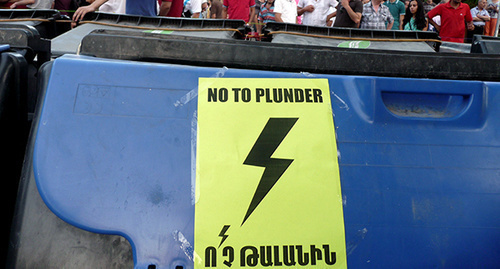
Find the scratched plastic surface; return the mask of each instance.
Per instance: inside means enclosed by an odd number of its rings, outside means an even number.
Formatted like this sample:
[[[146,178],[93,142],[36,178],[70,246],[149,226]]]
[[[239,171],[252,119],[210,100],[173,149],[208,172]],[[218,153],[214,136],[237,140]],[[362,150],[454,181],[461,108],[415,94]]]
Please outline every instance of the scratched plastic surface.
[[[492,268],[498,265],[500,226],[500,84],[494,83],[322,75],[303,73],[270,72],[105,60],[78,56],[65,56],[55,60],[41,116],[34,153],[34,169],[38,188],[43,199],[53,212],[68,223],[92,232],[123,235],[131,242],[136,268],[148,268],[149,264],[161,268],[194,268],[194,188],[196,148],[196,96],[198,77],[226,77],[329,78],[339,154],[340,174],[343,195],[348,267],[355,268]]]

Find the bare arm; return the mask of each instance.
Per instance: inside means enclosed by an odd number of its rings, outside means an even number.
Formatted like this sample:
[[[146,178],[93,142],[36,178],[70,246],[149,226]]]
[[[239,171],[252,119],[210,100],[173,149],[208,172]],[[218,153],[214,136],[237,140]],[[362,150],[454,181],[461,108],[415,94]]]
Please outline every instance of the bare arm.
[[[223,7],[222,13],[222,17],[223,19],[227,19],[227,7]]]
[[[249,22],[254,22],[255,16],[255,7],[250,7]],[[259,23],[257,22],[259,21],[255,20],[255,23]]]
[[[403,30],[403,29],[402,26],[403,28],[403,24],[404,16],[406,15],[400,15],[399,22],[400,22],[399,25],[399,30]]]
[[[341,3],[341,4],[346,10],[349,16],[354,23],[358,24],[361,20],[361,18],[362,14],[358,12],[359,13],[354,12],[354,11],[349,5],[349,0],[342,0]]]
[[[421,30],[423,31],[427,31],[429,28],[429,21],[426,17],[425,21],[425,25],[424,29]]]
[[[335,17],[337,12],[336,11],[328,15],[327,16],[326,21],[328,22],[329,21],[334,17]]]
[[[160,10],[159,15],[162,16],[167,16],[168,12],[169,13],[171,6],[172,2],[169,2],[163,1],[160,7]]]
[[[27,5],[34,4],[35,2],[35,0],[17,0],[19,1],[15,1],[10,7],[11,9],[15,9],[18,6],[23,5]]]
[[[95,0],[95,1],[90,4],[91,5],[79,7],[76,11],[73,16],[73,23],[76,24],[76,22],[80,21],[88,12],[93,12],[95,11],[102,5],[109,0]]]
[[[282,19],[281,13],[275,13],[275,20],[276,22],[280,22],[283,23],[284,21]]]
[[[467,27],[469,31],[470,31],[474,30],[474,26],[472,22],[472,21],[468,22],[467,23]]]
[[[428,29],[428,21],[426,18],[425,23],[426,21],[425,27],[421,30],[423,31],[427,31]]]
[[[387,25],[387,30],[391,30],[394,23],[395,22],[392,22]]]
[[[309,5],[307,6],[302,8],[298,7],[297,8],[297,12],[298,16],[300,16],[304,14],[306,12],[310,12],[314,11],[314,7],[313,5]]]
[[[440,32],[440,25],[437,24],[433,19],[429,18],[427,18],[428,22],[429,23],[434,26],[437,31]]]
[[[490,20],[490,16],[486,16],[480,15],[478,13],[477,17],[473,18],[474,21],[476,18],[479,18],[479,21],[488,21]]]

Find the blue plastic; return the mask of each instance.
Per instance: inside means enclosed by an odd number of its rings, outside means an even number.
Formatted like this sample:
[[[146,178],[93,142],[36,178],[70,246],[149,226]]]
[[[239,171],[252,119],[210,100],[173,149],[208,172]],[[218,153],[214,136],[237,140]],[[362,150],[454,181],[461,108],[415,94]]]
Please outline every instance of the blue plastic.
[[[325,78],[329,80],[337,139],[344,210],[348,267],[353,268],[497,268],[500,247],[500,83],[323,75],[197,67],[107,60],[85,57],[65,56],[55,60],[41,115],[34,153],[34,170],[40,194],[50,209],[67,222],[89,231],[124,235],[131,243],[137,268],[146,268],[152,263],[158,268],[193,268],[194,230],[194,188],[196,148],[196,98],[198,77],[298,78]]]
[[[10,49],[10,45],[0,45],[0,52],[6,51]]]

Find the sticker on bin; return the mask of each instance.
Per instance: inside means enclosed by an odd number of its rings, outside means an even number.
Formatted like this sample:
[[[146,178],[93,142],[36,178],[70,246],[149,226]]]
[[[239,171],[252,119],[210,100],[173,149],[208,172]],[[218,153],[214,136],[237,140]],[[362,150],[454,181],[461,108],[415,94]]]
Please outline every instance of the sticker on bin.
[[[334,127],[328,81],[324,79],[254,79],[232,78],[199,78],[195,227],[195,268],[288,267],[299,268],[347,268],[342,199]]]

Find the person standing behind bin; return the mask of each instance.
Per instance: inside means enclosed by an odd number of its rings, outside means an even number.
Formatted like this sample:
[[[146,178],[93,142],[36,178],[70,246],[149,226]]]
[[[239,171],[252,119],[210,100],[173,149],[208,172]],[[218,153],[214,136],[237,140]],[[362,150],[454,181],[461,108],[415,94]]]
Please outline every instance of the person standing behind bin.
[[[208,0],[202,0],[201,7],[200,19],[201,18],[209,18],[209,9]]]
[[[126,1],[122,0],[108,0],[108,1],[99,7],[98,11],[101,12],[112,13],[121,14],[125,14],[125,9]],[[88,1],[90,0],[86,0]]]
[[[255,0],[223,0],[223,18],[231,19],[236,20],[244,20],[248,24],[250,20],[254,16],[255,12]]]
[[[473,30],[474,26],[472,23],[472,18],[469,6],[465,3],[461,3],[461,0],[452,0],[447,3],[441,4],[437,6],[433,9],[427,14],[428,20],[436,29],[438,31],[441,38],[444,41],[454,42],[459,43],[463,43],[465,35],[466,29],[464,21],[466,22],[468,30]],[[439,25],[432,20],[436,16],[441,15],[441,25]]]
[[[293,0],[275,0],[275,8],[274,6],[275,18],[276,22],[291,23],[297,23],[297,3]]]
[[[255,32],[258,32],[258,26],[259,22],[258,17],[260,13],[261,10],[260,9],[262,5],[263,5],[265,1],[263,0],[255,0],[255,10],[254,15],[250,20],[251,25],[253,30],[254,28]]]
[[[363,11],[362,15],[360,28],[365,29],[369,29],[390,30],[394,22],[394,19],[391,14],[388,7],[382,4],[383,0],[373,0],[363,5]]]
[[[426,19],[425,14],[423,3],[419,0],[412,0],[409,5],[406,11],[405,16],[403,20],[403,30],[414,31],[427,31],[428,27],[428,23]]]
[[[326,26],[327,21],[327,17],[330,13],[330,8],[335,8],[339,3],[335,0],[299,0],[297,7],[297,12],[298,16],[303,15],[302,24],[306,25],[315,26]]]
[[[183,9],[184,9],[183,4],[183,0],[167,0],[163,1],[160,7],[160,11],[159,14],[160,16],[173,17],[182,17]]]
[[[21,5],[17,4],[13,7],[11,6],[17,2],[16,0],[0,0],[0,9],[3,8],[11,8],[22,9],[26,9],[28,8],[24,5]]]
[[[361,0],[341,0],[340,4],[337,7],[337,11],[327,16],[327,21],[331,19],[331,17],[336,17],[333,27],[357,28],[361,20],[363,11],[363,4]]]
[[[200,16],[202,9],[202,1],[200,0],[185,0],[184,3],[184,9],[183,16],[189,18],[200,18]]]
[[[468,41],[471,42],[473,37],[473,35],[483,35],[484,31],[485,23],[490,20],[489,14],[485,8],[487,4],[486,0],[478,0],[478,2],[477,6],[471,9],[471,15],[473,19],[474,29],[473,31],[468,31]]]
[[[222,4],[220,1],[221,0],[209,0],[210,4],[210,17],[213,19],[221,19],[223,18],[222,14],[223,9]]]
[[[391,29],[394,30],[402,30],[402,22],[404,18],[405,14],[405,4],[402,2],[398,0],[390,0],[383,3],[389,8],[391,14],[394,19],[394,21],[393,25]]]
[[[490,17],[490,21],[486,22],[485,29],[485,35],[492,36],[494,36],[496,31],[497,31],[498,15],[500,11],[500,0],[488,0],[488,4],[486,8],[486,9],[489,13]]]
[[[258,15],[258,19],[257,30],[259,34],[261,34],[262,26],[269,22],[274,22],[275,20],[274,5],[274,0],[268,0],[263,4],[261,6],[260,11]]]
[[[435,7],[436,7],[436,4],[432,1],[434,0],[425,0],[424,4],[423,2],[424,12],[426,16],[427,14],[427,13]]]
[[[54,0],[15,0],[11,1],[11,5],[8,7],[11,9],[21,8],[25,7],[31,9],[51,9],[53,8]]]
[[[157,16],[157,4],[158,4],[157,0],[127,0],[125,10],[126,14],[132,15],[149,16]],[[76,11],[73,16],[73,21],[72,25],[75,26],[78,21],[82,20],[87,13],[91,12],[95,12],[101,6],[109,0],[94,0],[90,5],[79,7]]]
[[[494,34],[496,30],[498,15],[500,7],[500,0],[489,0],[488,3],[487,7],[485,8],[488,12],[490,17],[490,21],[486,21],[485,28],[485,32],[484,34],[488,36],[494,36]]]

